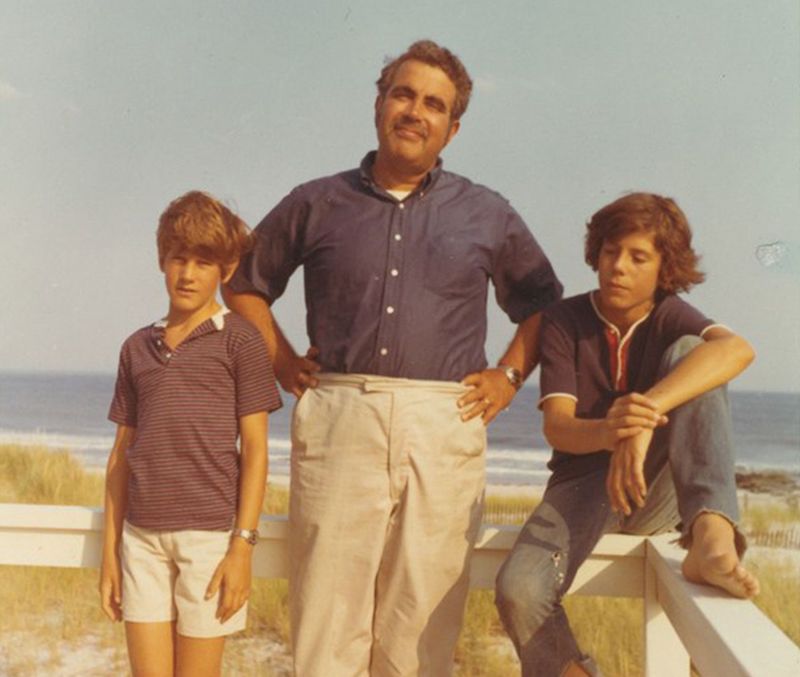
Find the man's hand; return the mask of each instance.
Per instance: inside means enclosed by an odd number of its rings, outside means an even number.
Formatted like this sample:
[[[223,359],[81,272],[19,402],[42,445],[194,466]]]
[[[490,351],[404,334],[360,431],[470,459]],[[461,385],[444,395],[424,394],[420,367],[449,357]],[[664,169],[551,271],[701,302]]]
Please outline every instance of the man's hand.
[[[657,403],[640,393],[633,392],[615,400],[605,417],[606,428],[602,447],[611,450],[621,441],[639,434],[645,430],[651,430],[666,424],[668,420],[666,416],[660,413]]]
[[[307,388],[317,387],[318,381],[314,375],[322,369],[316,359],[319,353],[318,348],[311,346],[305,356],[293,355],[282,360],[282,368],[275,367],[276,377],[284,390],[291,393],[300,398]]]
[[[461,397],[457,403],[459,408],[464,409],[468,407],[462,414],[462,420],[466,421],[480,415],[487,426],[497,415],[497,414],[508,406],[516,394],[517,390],[509,381],[503,369],[497,368],[490,368],[468,375],[462,380],[462,384],[473,387],[470,391]]]
[[[104,557],[102,562],[100,575],[99,588],[101,607],[106,616],[112,621],[122,621],[122,610],[121,606],[122,600],[121,585],[122,577],[120,561],[118,555],[111,557]]]
[[[242,607],[249,597],[251,582],[251,566],[253,546],[235,536],[227,553],[216,569],[206,590],[205,599],[210,599],[220,592],[216,616],[222,624],[231,617]]]
[[[644,476],[644,463],[653,435],[653,428],[646,428],[637,434],[622,440],[617,444],[612,454],[606,482],[606,488],[613,512],[621,512],[627,516],[631,514],[631,500],[639,507],[643,506],[646,498],[647,488]]]

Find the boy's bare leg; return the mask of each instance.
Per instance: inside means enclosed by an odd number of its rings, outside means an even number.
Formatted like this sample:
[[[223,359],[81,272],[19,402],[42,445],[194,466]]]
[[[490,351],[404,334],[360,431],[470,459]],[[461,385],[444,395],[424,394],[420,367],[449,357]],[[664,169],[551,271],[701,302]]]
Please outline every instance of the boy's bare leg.
[[[176,642],[176,664],[175,677],[218,677],[221,673],[222,658],[225,641],[225,637],[200,638],[188,637],[178,634]]]
[[[714,513],[703,513],[695,519],[691,530],[692,536],[691,545],[682,565],[683,574],[690,582],[713,585],[720,588],[739,598],[750,598],[759,593],[759,583],[755,575],[745,569],[741,563],[735,547],[733,527],[727,519]]]
[[[129,657],[133,677],[172,677],[174,673],[175,633],[175,622],[166,622],[148,623],[126,622],[125,627]]]

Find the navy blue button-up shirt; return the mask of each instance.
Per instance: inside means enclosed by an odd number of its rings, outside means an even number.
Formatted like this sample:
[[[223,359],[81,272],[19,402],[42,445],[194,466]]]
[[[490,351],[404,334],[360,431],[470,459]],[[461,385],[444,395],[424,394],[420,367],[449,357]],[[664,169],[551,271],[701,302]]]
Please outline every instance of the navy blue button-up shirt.
[[[271,304],[283,293],[289,278],[298,266],[303,265],[309,341],[320,350],[319,359],[323,371],[458,381],[467,374],[485,368],[486,308],[488,281],[493,281],[497,302],[513,322],[519,322],[560,298],[562,288],[549,262],[520,217],[501,195],[441,168],[441,161],[414,192],[399,202],[370,179],[374,153],[367,154],[360,168],[312,181],[295,188],[256,226],[256,248],[242,260],[229,286],[236,292],[257,292]]]

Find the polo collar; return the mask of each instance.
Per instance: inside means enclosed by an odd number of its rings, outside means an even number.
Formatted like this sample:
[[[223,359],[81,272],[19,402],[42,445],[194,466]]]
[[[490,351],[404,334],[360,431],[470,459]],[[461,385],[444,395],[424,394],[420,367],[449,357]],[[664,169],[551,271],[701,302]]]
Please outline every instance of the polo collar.
[[[594,297],[595,292],[593,291],[588,293],[591,305],[598,318],[620,339],[620,344],[624,344],[633,334],[638,327],[649,318],[655,308],[655,302],[647,313],[633,324],[631,326],[623,338],[618,328],[609,320],[603,315],[596,304]]]
[[[221,307],[214,315],[201,323],[198,327],[202,326],[210,320],[217,331],[221,331],[224,329],[225,321],[225,316],[231,311],[225,307]],[[166,329],[167,325],[167,318],[165,317],[154,322],[152,326],[156,329]]]

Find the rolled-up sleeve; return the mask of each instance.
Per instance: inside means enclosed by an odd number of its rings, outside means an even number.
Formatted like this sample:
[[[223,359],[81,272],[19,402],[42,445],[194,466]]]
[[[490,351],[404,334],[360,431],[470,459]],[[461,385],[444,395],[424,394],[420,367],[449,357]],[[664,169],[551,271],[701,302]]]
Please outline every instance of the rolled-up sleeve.
[[[289,279],[302,261],[303,238],[307,207],[301,197],[301,190],[297,188],[284,198],[258,225],[254,231],[255,241],[253,249],[242,258],[233,277],[227,285],[236,293],[256,293],[263,297],[270,304],[279,298],[285,290]]]
[[[495,288],[495,296],[498,304],[513,322],[518,323],[540,311],[561,298],[563,289],[548,259],[530,231],[515,210],[509,206],[505,219],[506,223],[501,244],[497,249],[494,261],[492,278]]]

